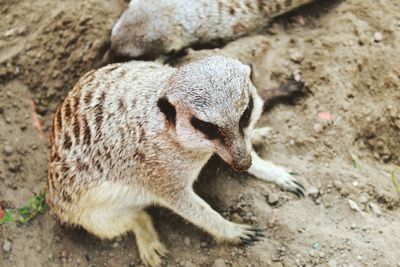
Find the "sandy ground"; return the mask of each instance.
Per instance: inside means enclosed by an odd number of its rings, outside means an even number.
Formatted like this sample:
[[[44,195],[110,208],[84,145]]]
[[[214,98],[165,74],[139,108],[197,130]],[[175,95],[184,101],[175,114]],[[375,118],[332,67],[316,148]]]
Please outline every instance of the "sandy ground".
[[[293,105],[282,105],[263,115],[258,126],[272,126],[273,132],[258,149],[261,155],[296,172],[310,194],[302,200],[276,186],[256,180],[246,174],[238,174],[229,170],[216,160],[206,167],[196,187],[198,192],[217,210],[233,221],[250,223],[266,228],[267,238],[249,247],[218,245],[206,234],[169,211],[155,208],[151,211],[162,240],[170,250],[165,266],[384,266],[400,266],[400,197],[391,180],[391,173],[400,163],[400,2],[396,0],[367,0],[321,1],[276,19],[263,33],[233,42],[220,49],[190,50],[187,56],[177,60],[177,65],[218,52],[253,64],[253,80],[260,92],[283,82],[293,74],[304,81],[310,93]],[[118,0],[58,1],[20,1],[2,0],[0,6],[0,183],[0,201],[3,207],[21,207],[32,194],[40,191],[45,187],[48,151],[48,131],[54,108],[82,74],[98,65],[104,54],[112,24],[127,4]],[[133,235],[129,235],[112,241],[101,241],[81,230],[62,227],[46,212],[24,226],[11,223],[0,225],[0,266],[140,266]],[[32,100],[36,105],[46,137],[43,141],[32,122]],[[320,118],[321,112],[329,112],[332,118],[328,121]],[[348,201],[353,201],[357,206],[352,208]]]

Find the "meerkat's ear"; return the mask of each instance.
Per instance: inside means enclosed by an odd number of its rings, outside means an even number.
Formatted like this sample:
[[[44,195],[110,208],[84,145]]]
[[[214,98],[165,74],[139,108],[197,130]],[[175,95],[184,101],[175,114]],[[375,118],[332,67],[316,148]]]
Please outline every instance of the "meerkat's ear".
[[[176,120],[176,111],[175,107],[171,104],[167,98],[168,97],[163,97],[158,100],[157,105],[160,110],[165,116],[169,123],[175,126]]]

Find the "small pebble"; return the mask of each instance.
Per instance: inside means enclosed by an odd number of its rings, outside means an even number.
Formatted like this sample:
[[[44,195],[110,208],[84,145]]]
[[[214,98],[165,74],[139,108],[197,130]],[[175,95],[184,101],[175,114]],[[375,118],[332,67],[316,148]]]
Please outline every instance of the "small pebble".
[[[321,124],[317,123],[315,123],[313,127],[313,128],[316,133],[320,133],[323,129],[323,126]]]
[[[380,215],[381,217],[382,213],[378,205],[374,203],[370,202],[372,203],[369,203],[369,205],[372,211],[375,215],[379,217]]]
[[[4,242],[3,247],[2,246],[3,251],[8,252],[10,252],[12,243],[10,243],[12,242],[6,239]]]
[[[321,246],[318,242],[314,242],[312,245],[312,248],[315,249],[320,249],[321,247]]]
[[[351,209],[355,211],[361,211],[360,207],[352,200],[350,199],[348,199],[348,202]]]
[[[298,71],[296,72],[294,72],[293,75],[293,79],[298,82],[300,82],[302,79],[301,73]]]
[[[383,40],[383,36],[381,32],[375,32],[374,35],[374,41],[377,42],[381,42]]]
[[[268,202],[270,205],[274,205],[278,203],[279,199],[279,195],[274,193],[270,193],[268,196]]]
[[[293,62],[298,63],[299,63],[303,60],[304,56],[301,52],[296,50],[297,51],[293,51],[290,55],[290,58]]]
[[[113,248],[118,248],[119,247],[119,243],[118,242],[114,242],[112,245]]]
[[[8,156],[12,155],[14,151],[13,147],[9,145],[5,145],[3,149],[3,151],[4,155]]]
[[[225,260],[221,259],[217,259],[213,264],[212,267],[227,267],[226,262],[225,264]]]
[[[312,186],[308,188],[307,191],[308,195],[314,200],[318,198],[320,194],[320,190],[316,187]]]
[[[350,227],[350,229],[352,229],[353,230],[357,228],[357,225],[354,223],[352,223]]]
[[[343,187],[343,183],[339,180],[335,180],[333,183],[333,184],[335,187],[336,188],[339,190]]]

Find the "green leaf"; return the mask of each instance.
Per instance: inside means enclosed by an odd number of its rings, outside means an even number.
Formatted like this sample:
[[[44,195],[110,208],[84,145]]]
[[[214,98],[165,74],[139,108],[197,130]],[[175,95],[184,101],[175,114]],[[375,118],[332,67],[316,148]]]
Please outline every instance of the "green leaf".
[[[6,209],[5,211],[4,209],[3,219],[2,217],[1,224],[7,223],[5,222],[10,222],[14,221],[13,214],[11,209]]]

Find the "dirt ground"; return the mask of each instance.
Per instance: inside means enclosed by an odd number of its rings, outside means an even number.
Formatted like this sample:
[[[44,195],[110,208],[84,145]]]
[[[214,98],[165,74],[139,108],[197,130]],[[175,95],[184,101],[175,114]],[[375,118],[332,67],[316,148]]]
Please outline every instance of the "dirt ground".
[[[253,81],[260,92],[280,84],[292,75],[305,82],[309,93],[292,105],[281,105],[264,114],[258,125],[272,127],[273,131],[258,149],[261,155],[296,172],[298,178],[307,188],[309,195],[301,199],[275,186],[229,170],[216,160],[205,168],[196,187],[200,195],[227,218],[237,222],[245,222],[265,227],[267,238],[249,247],[239,247],[216,244],[208,235],[167,210],[152,207],[151,211],[162,240],[171,251],[164,266],[330,266],[400,266],[400,196],[392,182],[391,174],[400,164],[400,2],[396,0],[362,0],[320,1],[278,18],[260,34],[232,42],[220,49],[190,50],[186,56],[176,60],[178,64],[213,54],[223,53],[253,65]],[[85,72],[97,66],[105,53],[112,24],[128,4],[121,0],[21,1],[1,0],[0,9],[0,202],[4,208],[22,207],[29,197],[45,188],[48,152],[48,131],[54,110],[59,101]],[[133,236],[129,235],[112,241],[101,241],[81,230],[62,227],[46,212],[24,226],[9,222],[0,226],[0,266],[141,266]],[[45,140],[32,122],[33,103],[43,126]]]

